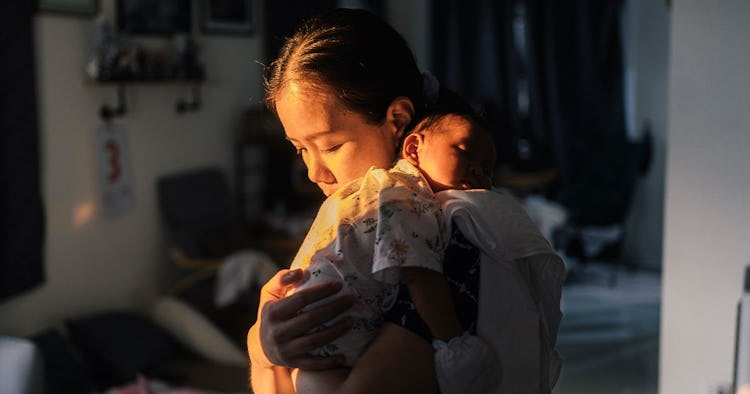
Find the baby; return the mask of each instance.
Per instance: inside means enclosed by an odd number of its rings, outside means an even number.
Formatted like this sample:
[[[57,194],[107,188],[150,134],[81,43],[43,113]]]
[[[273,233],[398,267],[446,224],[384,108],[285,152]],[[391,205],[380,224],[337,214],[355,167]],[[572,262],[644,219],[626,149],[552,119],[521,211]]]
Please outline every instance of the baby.
[[[474,346],[486,351],[478,338],[465,336],[456,313],[447,282],[442,273],[443,254],[448,243],[443,213],[434,193],[451,189],[487,189],[491,187],[496,154],[493,140],[469,105],[456,97],[452,100],[441,99],[443,104],[419,122],[403,142],[400,160],[389,170],[371,168],[366,175],[344,186],[325,201],[292,264],[292,268],[307,268],[309,279],[296,290],[331,281],[342,281],[345,285],[342,292],[355,294],[358,301],[349,313],[354,322],[353,328],[345,335],[316,351],[316,355],[342,354],[350,367],[372,339],[384,320],[383,315],[393,307],[398,295],[399,284],[405,284],[418,313],[429,329],[431,336],[443,347],[453,339],[462,338],[459,347]],[[294,373],[296,382],[306,372]]]

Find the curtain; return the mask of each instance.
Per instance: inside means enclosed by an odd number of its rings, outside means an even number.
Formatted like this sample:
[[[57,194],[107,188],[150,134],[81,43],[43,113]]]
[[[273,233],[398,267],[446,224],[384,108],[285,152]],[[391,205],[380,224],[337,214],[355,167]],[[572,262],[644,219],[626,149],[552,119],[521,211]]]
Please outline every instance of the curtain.
[[[33,54],[34,50],[32,32],[32,0],[5,0],[0,3],[0,155],[0,301],[40,284],[44,279],[43,260],[44,219],[40,189],[39,140],[37,122],[35,72]]]
[[[604,141],[625,137],[625,125],[620,27],[621,0],[570,0],[562,2],[555,0],[434,0],[432,10],[434,43],[432,48],[434,73],[442,83],[467,97],[483,111],[492,125],[498,149],[498,161],[516,171],[531,171],[553,167],[557,170],[562,187],[574,179],[585,157]]]

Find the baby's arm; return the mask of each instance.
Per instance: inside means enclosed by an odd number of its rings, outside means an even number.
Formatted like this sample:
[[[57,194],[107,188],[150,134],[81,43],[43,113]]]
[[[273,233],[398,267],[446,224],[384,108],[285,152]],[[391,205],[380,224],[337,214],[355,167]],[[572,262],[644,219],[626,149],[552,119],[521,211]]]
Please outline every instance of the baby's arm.
[[[463,333],[453,303],[448,283],[442,274],[425,268],[402,268],[402,275],[419,315],[429,328],[432,334],[435,351],[434,365],[441,392],[445,394],[472,392],[490,392],[492,387],[496,386],[499,380],[499,362],[491,348],[479,337]]]
[[[426,268],[406,267],[402,269],[402,278],[409,290],[410,296],[415,305],[419,315],[429,328],[434,338],[445,341],[461,335],[462,331],[454,306],[447,281],[441,273]]]

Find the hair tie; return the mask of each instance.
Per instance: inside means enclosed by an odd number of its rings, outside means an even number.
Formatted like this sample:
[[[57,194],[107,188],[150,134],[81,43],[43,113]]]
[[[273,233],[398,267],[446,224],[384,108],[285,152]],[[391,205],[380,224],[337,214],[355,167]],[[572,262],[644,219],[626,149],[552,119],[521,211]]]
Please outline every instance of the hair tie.
[[[428,71],[422,71],[423,81],[423,95],[428,105],[433,104],[437,102],[439,97],[440,86],[439,82],[435,76]]]

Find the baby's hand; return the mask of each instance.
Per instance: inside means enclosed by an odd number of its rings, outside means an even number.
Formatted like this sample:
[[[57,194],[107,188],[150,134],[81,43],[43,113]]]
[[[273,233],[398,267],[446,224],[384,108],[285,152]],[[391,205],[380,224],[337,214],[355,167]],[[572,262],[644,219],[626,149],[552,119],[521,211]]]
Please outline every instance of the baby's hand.
[[[485,342],[480,338],[465,333],[461,336],[453,338],[447,342],[434,339],[433,344],[435,351],[435,365],[437,377],[441,393],[446,394],[471,393],[481,393],[490,392],[500,383],[501,375],[501,367],[499,359],[490,345]]]

